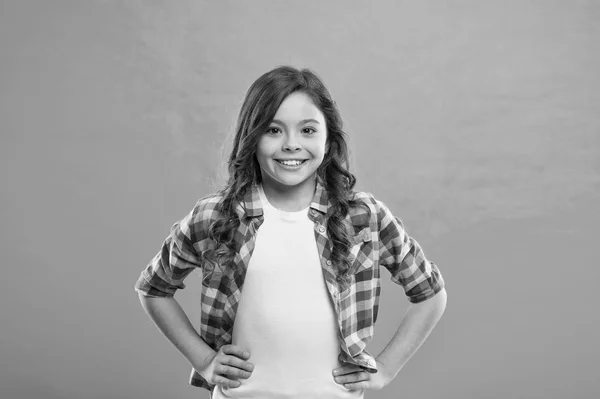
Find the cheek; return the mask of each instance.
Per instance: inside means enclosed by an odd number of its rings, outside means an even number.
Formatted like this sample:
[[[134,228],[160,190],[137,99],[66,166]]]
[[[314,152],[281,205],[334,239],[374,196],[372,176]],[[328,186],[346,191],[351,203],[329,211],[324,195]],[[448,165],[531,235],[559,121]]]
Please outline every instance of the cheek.
[[[256,155],[257,162],[262,169],[264,169],[269,167],[268,165],[269,161],[267,157],[263,154],[264,155],[260,155],[258,152]]]
[[[324,140],[321,144],[320,149],[320,155],[321,159],[324,159],[327,152],[327,146],[325,141]]]
[[[268,146],[266,142],[262,141],[260,141],[257,146],[256,153],[256,157],[259,163],[262,164],[266,162],[269,155],[270,154]]]

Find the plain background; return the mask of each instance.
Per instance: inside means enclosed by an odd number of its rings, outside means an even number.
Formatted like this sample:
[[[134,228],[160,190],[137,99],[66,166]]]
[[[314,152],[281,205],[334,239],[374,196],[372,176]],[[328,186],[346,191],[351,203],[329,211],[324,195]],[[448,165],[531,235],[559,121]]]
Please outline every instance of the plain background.
[[[224,158],[231,147],[231,134],[244,94],[251,83],[264,72],[282,64],[312,68],[326,81],[343,114],[352,152],[352,170],[358,178],[357,189],[371,192],[390,207],[442,271],[448,290],[448,310],[426,343],[390,385],[380,392],[368,391],[365,398],[599,398],[598,306],[600,194],[600,4],[596,1],[239,1],[12,1],[0,1],[0,90],[2,250],[0,397],[10,399],[208,398],[208,392],[188,385],[190,365],[160,333],[143,311],[133,286],[143,268],[159,249],[172,224],[187,214],[197,199],[223,184]],[[384,269],[381,308],[371,352],[377,354],[390,340],[408,304],[400,287],[392,283]],[[197,328],[199,322],[200,272],[186,279],[187,288],[176,296]]]

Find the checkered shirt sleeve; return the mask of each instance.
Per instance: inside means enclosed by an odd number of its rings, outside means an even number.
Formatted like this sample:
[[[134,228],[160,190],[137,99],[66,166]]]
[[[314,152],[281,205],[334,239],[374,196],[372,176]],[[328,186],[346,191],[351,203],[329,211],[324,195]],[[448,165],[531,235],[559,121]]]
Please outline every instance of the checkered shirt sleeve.
[[[176,290],[185,288],[183,281],[196,267],[201,268],[201,259],[195,248],[192,239],[195,233],[199,202],[195,207],[181,220],[173,224],[168,235],[164,241],[160,250],[141,273],[134,287],[137,292],[149,297],[173,297]]]
[[[444,287],[444,281],[437,266],[426,258],[424,252],[416,240],[409,236],[404,228],[402,221],[397,217],[395,217],[383,202],[377,201],[379,215],[378,215],[380,239],[380,264],[387,268],[391,274],[391,280],[403,287],[406,295],[411,303],[421,302],[432,297]]]

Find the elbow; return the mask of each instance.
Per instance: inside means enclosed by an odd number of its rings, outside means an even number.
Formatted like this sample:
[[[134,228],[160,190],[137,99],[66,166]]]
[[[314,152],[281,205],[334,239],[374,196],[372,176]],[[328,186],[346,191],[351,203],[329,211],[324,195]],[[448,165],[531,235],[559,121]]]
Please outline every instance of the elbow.
[[[432,298],[430,299],[434,300],[435,308],[440,317],[442,316],[445,311],[447,304],[447,293],[445,288],[443,288]]]
[[[444,308],[447,302],[447,292],[444,286],[432,297],[432,299],[436,299],[439,303],[444,305]]]
[[[424,301],[417,304],[412,304],[426,309],[430,313],[437,318],[441,317],[445,310],[447,303],[447,293],[444,287],[434,295],[428,299]]]

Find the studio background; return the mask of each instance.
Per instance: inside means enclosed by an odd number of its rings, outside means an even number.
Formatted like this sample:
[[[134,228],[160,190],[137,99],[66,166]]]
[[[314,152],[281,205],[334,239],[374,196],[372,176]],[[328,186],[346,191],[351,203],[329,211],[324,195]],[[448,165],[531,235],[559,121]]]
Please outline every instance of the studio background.
[[[208,392],[188,385],[190,365],[162,335],[142,310],[133,286],[143,268],[158,251],[172,224],[190,211],[197,199],[215,190],[224,180],[224,159],[231,147],[231,134],[245,91],[259,75],[281,64],[313,68],[329,86],[345,120],[359,190],[371,192],[390,207],[441,270],[449,293],[446,313],[426,343],[384,391],[367,391],[365,398],[591,398],[600,396],[598,365],[598,240],[600,214],[600,55],[598,51],[600,3],[596,1],[249,1],[0,1],[0,144],[2,272],[0,354],[0,398],[13,399],[208,398]],[[375,338],[369,348],[376,355],[389,342],[409,302],[383,269],[383,290]],[[187,288],[176,295],[197,329],[199,324],[200,273],[187,278]]]

